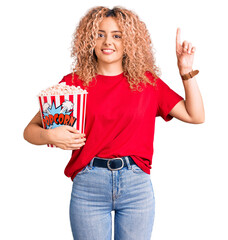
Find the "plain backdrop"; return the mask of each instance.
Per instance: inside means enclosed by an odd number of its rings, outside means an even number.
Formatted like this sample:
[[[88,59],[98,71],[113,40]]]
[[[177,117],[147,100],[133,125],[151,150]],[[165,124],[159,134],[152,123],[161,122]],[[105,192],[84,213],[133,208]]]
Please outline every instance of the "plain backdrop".
[[[156,119],[154,150],[151,178],[154,187],[156,202],[156,213],[152,239],[157,240],[193,240],[212,239],[227,240],[228,209],[227,138],[227,89],[228,85],[227,64],[228,46],[226,2],[221,0],[214,1],[194,0],[190,1],[182,0],[136,1],[120,0],[115,1],[101,0],[67,1],[49,0],[32,1],[24,0],[8,0],[0,3],[0,23],[1,27],[0,48],[0,66],[1,88],[0,100],[1,148],[0,173],[1,194],[0,201],[0,239],[6,240],[17,239],[29,240],[72,239],[69,218],[69,205],[72,181],[63,174],[72,152],[40,146],[31,145],[23,139],[23,130],[39,109],[37,95],[39,91],[57,83],[71,71],[72,60],[70,54],[72,35],[79,21],[89,8],[101,5],[111,8],[118,5],[135,11],[146,24],[151,36],[156,53],[156,62],[162,72],[161,78],[174,90],[184,97],[184,90],[176,63],[175,46],[176,28],[181,27],[181,40],[191,41],[196,50],[194,68],[200,70],[197,80],[203,97],[207,119],[204,124],[197,125],[187,124],[175,119],[167,123],[160,118]]]

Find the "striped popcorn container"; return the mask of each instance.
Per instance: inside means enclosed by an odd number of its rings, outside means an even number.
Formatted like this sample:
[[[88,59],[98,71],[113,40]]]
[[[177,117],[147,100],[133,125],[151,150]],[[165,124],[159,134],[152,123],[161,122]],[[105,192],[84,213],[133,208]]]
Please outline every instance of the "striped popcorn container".
[[[84,133],[85,125],[86,106],[87,96],[87,92],[83,91],[83,93],[79,93],[59,95],[44,95],[38,96],[40,108],[40,111],[42,118],[43,127],[46,129],[52,129],[64,125],[68,125],[77,129],[80,133]],[[48,147],[55,147],[57,146],[48,143]]]

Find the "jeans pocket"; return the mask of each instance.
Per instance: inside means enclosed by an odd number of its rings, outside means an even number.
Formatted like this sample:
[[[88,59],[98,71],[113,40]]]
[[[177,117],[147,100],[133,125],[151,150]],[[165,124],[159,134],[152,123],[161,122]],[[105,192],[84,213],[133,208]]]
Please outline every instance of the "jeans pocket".
[[[89,171],[89,169],[88,164],[87,166],[83,168],[80,172],[77,173],[77,175],[81,175],[84,174]]]
[[[132,171],[135,173],[145,173],[140,167],[135,164],[133,164],[132,167]]]

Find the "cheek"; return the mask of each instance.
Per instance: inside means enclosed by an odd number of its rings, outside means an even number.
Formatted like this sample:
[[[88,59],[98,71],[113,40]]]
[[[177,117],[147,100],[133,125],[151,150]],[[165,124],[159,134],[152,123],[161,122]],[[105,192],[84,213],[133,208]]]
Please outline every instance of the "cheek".
[[[124,52],[124,48],[121,44],[118,49],[119,49],[119,52],[122,56]]]
[[[122,42],[120,42],[119,44],[118,42],[118,47],[119,51],[123,52],[124,51],[124,47]]]
[[[98,45],[96,45],[94,49],[95,50],[95,54],[98,55],[100,53],[99,50],[100,49]]]
[[[95,49],[97,52],[99,48],[101,48],[102,43],[100,42],[102,41],[97,40],[95,44]]]

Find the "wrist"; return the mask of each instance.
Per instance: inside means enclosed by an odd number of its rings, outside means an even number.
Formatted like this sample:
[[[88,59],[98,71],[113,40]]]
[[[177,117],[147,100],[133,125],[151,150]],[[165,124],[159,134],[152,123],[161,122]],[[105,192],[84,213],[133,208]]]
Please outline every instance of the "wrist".
[[[189,73],[190,72],[194,70],[191,68],[181,68],[183,69],[179,69],[179,72],[181,76],[182,76]]]
[[[51,129],[42,129],[41,136],[41,137],[45,143],[46,144],[51,144],[52,141],[51,138],[52,140],[51,135]]]
[[[192,78],[199,73],[199,70],[196,70],[192,71],[186,74],[182,75],[181,76],[182,80],[188,80]]]

